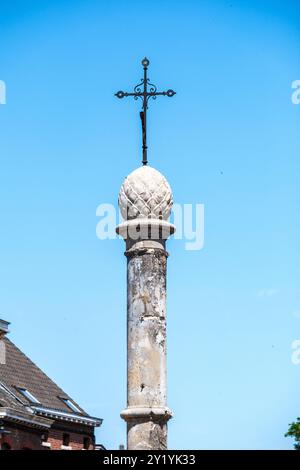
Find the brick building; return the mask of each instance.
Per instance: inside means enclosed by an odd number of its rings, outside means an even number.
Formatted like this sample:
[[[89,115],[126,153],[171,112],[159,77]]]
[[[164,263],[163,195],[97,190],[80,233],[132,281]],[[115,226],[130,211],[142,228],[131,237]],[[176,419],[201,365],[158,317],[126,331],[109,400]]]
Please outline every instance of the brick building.
[[[95,450],[95,442],[94,429],[102,424],[102,420],[88,415],[73,399],[60,388],[21,351],[7,338],[8,328],[9,323],[0,319],[0,450]]]

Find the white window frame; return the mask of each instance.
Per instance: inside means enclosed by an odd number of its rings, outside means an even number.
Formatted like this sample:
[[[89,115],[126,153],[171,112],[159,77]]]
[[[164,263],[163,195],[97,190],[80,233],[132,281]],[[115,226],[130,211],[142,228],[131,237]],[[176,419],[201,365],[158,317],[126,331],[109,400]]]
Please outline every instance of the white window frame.
[[[31,403],[40,404],[40,402],[29,390],[24,387],[17,387],[17,390]]]

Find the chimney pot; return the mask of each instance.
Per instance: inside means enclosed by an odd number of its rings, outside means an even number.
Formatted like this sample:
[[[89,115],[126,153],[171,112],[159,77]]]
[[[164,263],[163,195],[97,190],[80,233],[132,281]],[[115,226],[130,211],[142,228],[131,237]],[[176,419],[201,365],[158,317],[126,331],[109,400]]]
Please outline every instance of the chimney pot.
[[[0,339],[6,335],[8,333],[9,333],[8,327],[10,323],[11,322],[8,322],[2,319],[0,319]]]

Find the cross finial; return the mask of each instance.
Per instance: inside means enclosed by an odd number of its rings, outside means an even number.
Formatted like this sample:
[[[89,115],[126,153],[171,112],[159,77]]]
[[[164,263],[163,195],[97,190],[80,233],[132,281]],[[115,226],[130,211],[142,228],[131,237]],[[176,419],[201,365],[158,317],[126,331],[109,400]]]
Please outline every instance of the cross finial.
[[[133,96],[136,101],[140,97],[142,100],[142,112],[141,110],[140,115],[142,126],[142,141],[143,157],[142,161],[143,165],[147,165],[148,162],[147,157],[147,116],[148,102],[150,98],[155,99],[159,95],[171,97],[177,93],[171,89],[162,92],[158,92],[156,86],[152,84],[147,76],[147,72],[150,61],[146,57],[141,61],[144,71],[144,75],[139,84],[134,87],[134,91],[130,93],[119,91],[114,95],[120,99],[129,96]]]

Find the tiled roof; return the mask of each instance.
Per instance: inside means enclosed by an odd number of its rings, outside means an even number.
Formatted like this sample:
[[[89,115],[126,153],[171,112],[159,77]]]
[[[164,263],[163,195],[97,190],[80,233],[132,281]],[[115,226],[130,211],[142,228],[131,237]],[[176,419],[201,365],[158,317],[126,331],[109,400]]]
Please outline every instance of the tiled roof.
[[[69,413],[74,413],[59,397],[70,399],[81,412],[83,416],[89,416],[74,400],[59,387],[20,350],[6,337],[3,340],[6,346],[6,364],[0,364],[0,406],[7,406],[17,408],[30,405],[30,401],[24,397],[17,387],[25,388],[38,400],[43,407],[59,410]],[[1,384],[5,387],[1,389]]]
[[[3,389],[2,389],[0,385],[0,405],[3,407],[9,407],[17,409],[21,409],[20,410],[24,408],[24,406],[23,406],[15,400],[13,396],[12,396]]]

